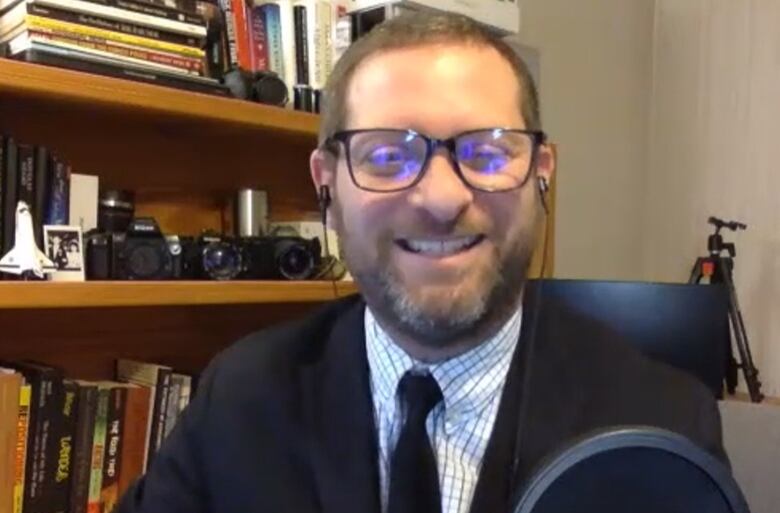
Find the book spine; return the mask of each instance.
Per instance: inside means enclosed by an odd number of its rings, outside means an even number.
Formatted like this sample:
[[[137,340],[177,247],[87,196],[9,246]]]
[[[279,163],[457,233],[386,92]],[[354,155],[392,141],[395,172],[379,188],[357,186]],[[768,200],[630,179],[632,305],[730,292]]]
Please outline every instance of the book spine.
[[[127,10],[121,8],[90,2],[86,0],[36,0],[36,2],[60,9],[79,12],[127,22],[197,37],[206,37],[206,32],[205,26],[182,22]]]
[[[61,28],[73,31],[78,27],[101,29],[100,35],[109,39],[113,37],[120,41],[129,42],[143,46],[154,42],[169,43],[176,46],[164,45],[172,50],[178,50],[177,46],[185,47],[186,51],[198,50],[192,56],[202,56],[204,39],[165,31],[112,19],[76,12],[68,11],[38,4],[28,4],[27,8],[30,15],[69,24],[74,26],[60,25]],[[27,16],[27,22],[29,27],[31,16]],[[133,36],[133,39],[121,38],[124,36]],[[42,21],[38,20],[39,26]]]
[[[285,73],[284,64],[284,59],[282,45],[282,33],[279,9],[279,5],[273,4],[265,4],[259,7],[264,17],[267,41],[268,57],[268,69],[283,78]]]
[[[31,385],[25,384],[20,388],[19,407],[19,413],[17,429],[17,442],[15,456],[15,479],[13,513],[22,513],[24,502],[25,480],[28,440],[30,417],[30,410],[32,390]]]
[[[249,27],[249,35],[251,55],[251,66],[253,71],[265,71],[269,69],[267,32],[262,7],[255,6],[248,10],[250,20]]]
[[[96,386],[90,385],[79,385],[78,394],[78,409],[74,445],[74,456],[71,485],[70,500],[70,513],[86,513],[89,496],[91,460],[97,411],[98,390]]]
[[[15,214],[17,202],[17,192],[18,186],[16,173],[18,157],[18,147],[15,140],[11,137],[7,137],[5,143],[4,160],[5,158],[5,175],[3,209],[3,242],[2,246],[3,254],[7,253],[13,248],[15,239]]]
[[[167,412],[168,397],[171,381],[171,369],[160,369],[158,372],[158,377],[155,394],[155,401],[151,429],[149,450],[146,467],[150,465],[156,453],[162,444],[165,428],[165,420]]]
[[[234,19],[235,35],[235,41],[238,63],[240,68],[248,71],[252,70],[251,54],[249,34],[249,29],[247,17],[247,6],[245,0],[230,0],[232,9],[232,15]]]
[[[105,45],[100,45],[83,41],[75,41],[59,36],[40,32],[30,33],[30,40],[34,43],[43,43],[47,45],[74,51],[107,59],[112,59],[116,61],[148,69],[151,71],[157,71],[170,73],[197,76],[197,74],[185,71],[174,67],[156,63],[145,59],[127,56],[122,52],[107,48]]]
[[[48,201],[47,194],[49,187],[48,181],[49,165],[49,152],[47,148],[43,146],[36,146],[35,151],[34,190],[35,194],[34,205],[35,207],[33,215],[34,231],[35,240],[39,248],[43,248],[43,225],[46,206]]]
[[[98,391],[97,408],[91,454],[90,481],[87,508],[87,513],[102,513],[100,501],[101,497],[103,470],[103,463],[105,456],[105,446],[107,435],[107,420],[111,388],[100,387]]]
[[[181,387],[181,382],[176,379],[176,375],[172,375],[171,380],[171,384],[168,395],[168,402],[166,410],[166,414],[163,439],[167,438],[173,429],[178,418],[178,411],[180,399]]]
[[[315,89],[323,89],[332,68],[332,57],[333,53],[332,42],[332,24],[333,6],[326,0],[310,0],[308,4],[307,36],[309,63],[309,76],[311,86]]]
[[[71,483],[74,438],[77,404],[77,386],[74,382],[58,380],[57,387],[56,402],[57,410],[52,425],[52,435],[53,441],[48,456],[52,462],[56,462],[56,467],[52,472],[50,499],[51,506],[49,510],[55,513],[68,513],[69,507],[69,495]]]
[[[306,14],[307,8],[303,5],[293,5],[293,12],[295,43],[296,85],[309,85],[309,60],[307,40],[307,23]]]
[[[110,54],[143,62],[164,66],[167,71],[181,72],[201,76],[203,70],[202,61],[153,51],[145,49],[140,49],[99,38],[75,34],[61,33],[53,31],[40,31],[34,30],[29,32],[31,38],[63,43]]]
[[[69,186],[71,169],[69,165],[56,156],[52,155],[50,160],[47,198],[47,202],[45,210],[44,224],[51,225],[68,225],[69,197]]]
[[[121,450],[121,461],[119,475],[119,494],[121,497],[134,481],[142,474],[147,446],[146,444],[151,396],[151,388],[143,386],[137,386],[127,389],[127,400],[125,405],[123,439]]]
[[[160,8],[166,8],[169,10],[176,10],[195,15],[198,14],[197,6],[194,1],[184,0],[139,0],[140,3]],[[88,0],[90,1],[107,5],[114,5],[109,3],[111,0]]]
[[[35,151],[33,146],[25,144],[20,144],[18,148],[17,178],[18,182],[17,201],[24,201],[30,209],[31,213],[35,211],[35,196],[34,185],[35,163]]]
[[[53,463],[47,459],[49,448],[53,444],[52,431],[52,419],[56,412],[55,394],[57,389],[56,382],[62,379],[51,369],[39,369],[25,368],[25,377],[32,383],[31,429],[28,441],[26,471],[25,478],[24,513],[43,513],[50,510],[51,505],[48,501],[52,478],[52,469]]]
[[[108,0],[108,5],[134,12],[141,13],[171,20],[206,27],[205,19],[201,15],[151,4],[145,2],[141,2],[129,0]]]
[[[227,63],[229,69],[234,69],[240,66],[237,43],[235,18],[233,14],[232,0],[219,0],[220,7],[224,13],[225,27],[224,35],[227,49]]]
[[[5,195],[4,191],[6,186],[6,180],[7,171],[5,167],[5,154],[7,137],[1,134],[0,135],[0,253],[3,249],[4,233],[4,224],[3,220],[5,213],[4,205]]]
[[[19,416],[20,389],[22,385],[22,376],[17,373],[8,373],[0,370],[0,511],[8,512],[12,509],[14,501],[16,452],[17,444],[17,435]]]
[[[121,463],[121,447],[123,435],[123,414],[126,402],[127,388],[119,386],[112,389],[110,399],[108,412],[106,445],[103,469],[103,476],[101,494],[101,506],[104,512],[113,512],[119,498],[118,491],[118,473]]]

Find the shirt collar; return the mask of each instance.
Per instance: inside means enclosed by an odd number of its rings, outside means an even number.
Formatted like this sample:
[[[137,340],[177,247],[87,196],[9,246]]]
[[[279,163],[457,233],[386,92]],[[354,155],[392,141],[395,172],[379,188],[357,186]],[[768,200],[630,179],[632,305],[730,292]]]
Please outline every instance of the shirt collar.
[[[366,308],[364,318],[368,359],[373,392],[389,411],[395,411],[395,397],[398,383],[403,375],[411,369],[428,370],[434,377],[441,388],[445,406],[445,417],[448,423],[458,424],[471,412],[486,407],[489,401],[501,392],[519,338],[522,318],[522,307],[513,315],[492,338],[463,354],[440,363],[426,364],[415,360],[396,344],[379,324],[370,309]]]

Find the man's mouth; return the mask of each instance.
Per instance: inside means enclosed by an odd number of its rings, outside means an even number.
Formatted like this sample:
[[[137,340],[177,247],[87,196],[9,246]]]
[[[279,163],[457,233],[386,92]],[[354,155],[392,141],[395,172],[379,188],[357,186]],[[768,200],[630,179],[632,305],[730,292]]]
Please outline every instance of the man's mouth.
[[[434,257],[445,257],[467,251],[480,243],[484,240],[485,236],[481,234],[476,235],[453,237],[419,238],[396,239],[396,244],[405,251],[417,254]]]

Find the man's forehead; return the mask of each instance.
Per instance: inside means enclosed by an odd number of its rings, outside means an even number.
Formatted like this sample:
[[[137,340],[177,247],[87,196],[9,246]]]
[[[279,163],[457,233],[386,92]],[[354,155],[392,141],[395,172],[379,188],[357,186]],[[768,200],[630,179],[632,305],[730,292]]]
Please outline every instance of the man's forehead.
[[[486,45],[455,43],[439,43],[384,50],[365,59],[354,71],[345,93],[345,105],[352,121],[377,117],[381,119],[389,118],[401,122],[408,117],[413,120],[429,111],[450,110],[453,116],[461,115],[468,118],[482,111],[488,120],[493,118],[491,111],[500,112],[506,123],[516,124],[519,113],[519,83],[511,65],[497,50]]]

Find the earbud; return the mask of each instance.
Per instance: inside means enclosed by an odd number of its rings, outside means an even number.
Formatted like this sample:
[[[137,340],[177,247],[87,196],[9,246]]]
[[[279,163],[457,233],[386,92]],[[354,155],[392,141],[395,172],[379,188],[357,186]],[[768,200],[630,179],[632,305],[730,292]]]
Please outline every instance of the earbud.
[[[541,176],[539,177],[538,178],[538,187],[541,194],[543,197],[549,190],[549,183],[548,181],[545,177]]]
[[[327,220],[327,210],[330,205],[331,201],[329,186],[325,185],[321,185],[319,189],[318,198],[319,207],[323,225],[325,225]]]

